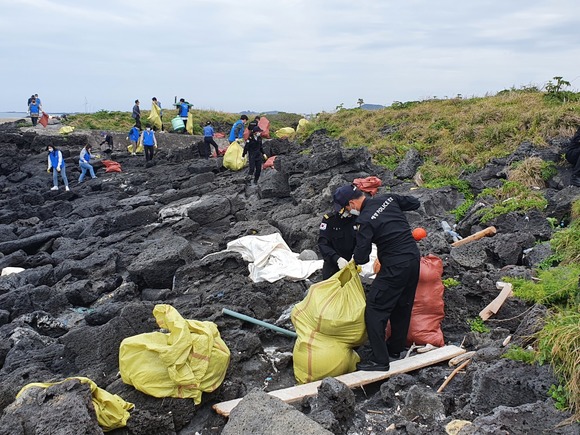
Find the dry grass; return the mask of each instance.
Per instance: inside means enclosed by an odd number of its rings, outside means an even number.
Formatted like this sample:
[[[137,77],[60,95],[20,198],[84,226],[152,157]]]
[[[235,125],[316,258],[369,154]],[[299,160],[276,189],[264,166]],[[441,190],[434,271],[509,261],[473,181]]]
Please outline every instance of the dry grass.
[[[518,182],[523,185],[530,188],[545,188],[545,183],[542,172],[545,165],[544,161],[538,157],[529,157],[524,160],[514,168],[510,169],[508,173],[508,180]]]

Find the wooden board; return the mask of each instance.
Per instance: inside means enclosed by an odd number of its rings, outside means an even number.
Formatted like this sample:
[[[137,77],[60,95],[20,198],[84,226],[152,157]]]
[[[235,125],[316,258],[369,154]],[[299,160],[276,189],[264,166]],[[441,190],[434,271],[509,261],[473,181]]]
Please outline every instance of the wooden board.
[[[499,295],[479,313],[479,317],[484,321],[489,319],[492,315],[497,313],[507,298],[513,296],[513,287],[511,283],[497,282],[496,287],[502,289]]]
[[[405,359],[398,360],[390,362],[390,370],[386,372],[378,371],[358,371],[334,377],[352,388],[383,380],[395,375],[409,372],[448,360],[466,352],[464,349],[456,346],[445,346],[423,354],[419,354]],[[290,403],[302,400],[305,397],[311,397],[317,395],[321,380],[309,383],[300,385],[270,392],[269,394],[280,399],[286,403]],[[219,414],[224,416],[228,416],[232,410],[242,399],[241,398],[215,404],[212,408]]]

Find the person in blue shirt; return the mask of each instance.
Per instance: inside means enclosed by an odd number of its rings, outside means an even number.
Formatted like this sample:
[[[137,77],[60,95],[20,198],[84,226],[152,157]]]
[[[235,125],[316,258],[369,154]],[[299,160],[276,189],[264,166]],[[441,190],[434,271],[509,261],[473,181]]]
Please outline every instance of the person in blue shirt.
[[[48,164],[47,173],[52,171],[53,175],[53,186],[51,190],[55,191],[59,190],[58,185],[58,176],[59,172],[65,186],[65,190],[69,192],[68,180],[66,174],[66,167],[65,162],[62,155],[62,152],[52,145],[48,145],[46,149],[47,149],[48,153]]]
[[[205,149],[207,158],[209,158],[211,151],[210,152],[212,144],[215,149],[216,155],[216,159],[219,155],[219,148],[213,137],[215,132],[211,124],[211,121],[207,121],[203,129]]]
[[[34,126],[36,126],[40,115],[41,107],[39,103],[36,99],[37,98],[32,98],[28,108],[28,112],[31,118],[32,124]]]
[[[132,150],[131,155],[134,156],[136,155],[137,145],[138,139],[139,141],[140,132],[136,125],[131,128],[131,129],[128,134],[127,138],[132,144]]]
[[[241,115],[240,119],[234,123],[231,129],[229,137],[229,142],[231,143],[235,141],[237,139],[243,139],[243,136],[246,122],[248,121],[248,117],[245,115]]]
[[[91,154],[90,154],[92,147],[89,143],[80,151],[79,161],[79,165],[81,169],[81,174],[78,181],[79,183],[83,183],[87,170],[88,170],[90,174],[92,179],[97,178],[95,174],[93,166],[90,164]]]
[[[157,148],[157,143],[154,131],[150,129],[152,128],[148,124],[142,134],[141,138],[144,149],[146,159],[146,163],[152,160],[154,155],[154,149]]]
[[[183,121],[185,127],[184,132],[187,133],[187,121],[189,110],[191,106],[191,104],[187,102],[186,102],[184,98],[181,98],[179,102],[180,103],[176,105],[178,110],[178,115]]]

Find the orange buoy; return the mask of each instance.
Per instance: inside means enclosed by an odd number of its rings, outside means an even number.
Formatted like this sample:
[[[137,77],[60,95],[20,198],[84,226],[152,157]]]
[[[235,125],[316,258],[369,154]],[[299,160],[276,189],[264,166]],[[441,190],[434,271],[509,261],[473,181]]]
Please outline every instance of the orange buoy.
[[[415,228],[412,232],[413,238],[417,241],[418,241],[426,237],[427,235],[427,233],[425,229],[420,227],[419,228]]]

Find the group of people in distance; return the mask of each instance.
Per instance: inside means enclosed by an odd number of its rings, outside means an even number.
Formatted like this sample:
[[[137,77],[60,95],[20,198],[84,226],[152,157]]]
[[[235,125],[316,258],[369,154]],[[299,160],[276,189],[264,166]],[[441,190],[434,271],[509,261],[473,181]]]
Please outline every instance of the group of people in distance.
[[[39,118],[42,111],[42,104],[40,99],[37,94],[33,94],[28,98],[27,105],[27,114],[31,117],[32,125],[36,126]]]

